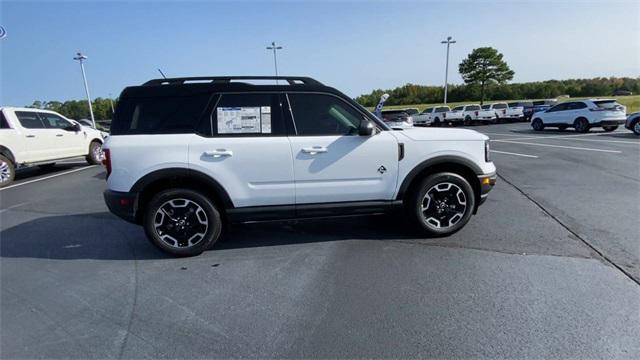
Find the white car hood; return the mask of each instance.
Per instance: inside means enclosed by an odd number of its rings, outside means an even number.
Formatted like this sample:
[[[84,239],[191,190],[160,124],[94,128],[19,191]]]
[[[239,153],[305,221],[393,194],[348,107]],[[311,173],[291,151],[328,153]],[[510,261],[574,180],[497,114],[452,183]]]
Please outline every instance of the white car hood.
[[[476,131],[465,129],[432,128],[411,127],[413,128],[406,128],[400,131],[396,131],[415,141],[449,141],[453,140],[458,141],[471,141],[488,140],[489,137]]]

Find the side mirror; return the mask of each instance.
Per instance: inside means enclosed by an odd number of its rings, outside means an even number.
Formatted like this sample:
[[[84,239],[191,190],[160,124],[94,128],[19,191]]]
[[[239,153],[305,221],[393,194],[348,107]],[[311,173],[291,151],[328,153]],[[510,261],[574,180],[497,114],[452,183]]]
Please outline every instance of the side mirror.
[[[360,124],[359,129],[359,135],[362,136],[369,136],[373,135],[375,128],[374,124],[368,119],[363,119]]]

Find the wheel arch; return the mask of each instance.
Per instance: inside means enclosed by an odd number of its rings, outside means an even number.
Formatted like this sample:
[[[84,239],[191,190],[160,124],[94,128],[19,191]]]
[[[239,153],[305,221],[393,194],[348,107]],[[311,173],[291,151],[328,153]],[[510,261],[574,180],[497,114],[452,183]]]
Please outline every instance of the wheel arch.
[[[478,176],[483,174],[482,169],[472,161],[460,156],[446,155],[423,161],[411,170],[403,180],[395,200],[403,200],[409,194],[413,192],[422,179],[432,174],[440,172],[452,172],[460,175],[468,181],[473,189],[476,200],[475,213],[480,202],[480,183],[478,180]]]
[[[16,161],[15,157],[9,148],[5,147],[7,146],[0,145],[0,155],[2,155],[6,157],[8,159],[15,165],[16,165]]]
[[[221,214],[227,209],[233,208],[234,206],[228,193],[220,183],[210,176],[199,171],[185,168],[169,168],[154,171],[140,178],[132,187],[130,191],[138,194],[136,217],[142,216],[143,210],[151,198],[160,191],[172,188],[182,188],[194,190],[200,192],[209,197],[216,203],[221,205]]]

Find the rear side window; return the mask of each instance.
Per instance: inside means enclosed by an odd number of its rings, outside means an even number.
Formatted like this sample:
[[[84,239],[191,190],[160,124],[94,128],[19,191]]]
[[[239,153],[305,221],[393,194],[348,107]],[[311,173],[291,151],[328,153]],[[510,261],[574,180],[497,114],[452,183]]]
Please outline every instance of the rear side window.
[[[289,94],[288,96],[296,129],[298,135],[304,136],[321,135],[357,135],[360,124],[364,117],[350,105],[344,101],[334,96],[321,94]],[[402,112],[390,112],[397,116],[401,114],[407,114]],[[385,117],[391,113],[387,112],[384,116]]]
[[[574,103],[569,103],[568,108],[569,109],[574,110],[586,108],[587,106],[585,103],[581,102],[572,102]]]
[[[282,110],[281,98],[279,94],[271,93],[245,93],[241,94],[223,94],[211,114],[209,120],[214,136],[283,136],[287,133],[283,119]]]
[[[3,112],[0,109],[0,129],[9,129],[11,128],[8,123],[8,122],[5,117]]]
[[[206,93],[194,96],[169,96],[147,97],[133,97],[120,99],[111,128],[111,135],[156,134],[187,133],[193,133],[204,113],[211,95]]]
[[[454,106],[453,111],[458,111],[463,110],[464,107],[462,106],[457,106],[459,107],[455,107]]]
[[[594,101],[595,104],[600,108],[610,109],[614,109],[617,107],[621,107],[623,106],[616,101],[614,100],[600,100],[598,101]]]
[[[44,124],[39,117],[37,113],[33,112],[21,111],[16,111],[15,113],[22,127],[30,129],[38,129],[45,128]]]
[[[507,104],[494,104],[493,108],[496,109],[506,109],[508,107]]]
[[[439,107],[435,109],[435,112],[445,112],[450,111],[449,107]]]

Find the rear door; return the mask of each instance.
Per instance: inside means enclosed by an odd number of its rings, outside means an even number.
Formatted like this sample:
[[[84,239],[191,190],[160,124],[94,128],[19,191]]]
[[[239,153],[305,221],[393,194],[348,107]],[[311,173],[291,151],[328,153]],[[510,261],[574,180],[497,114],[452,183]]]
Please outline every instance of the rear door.
[[[290,105],[290,111],[287,115],[292,116],[296,132],[290,139],[293,157],[296,197],[296,204],[305,204],[392,199],[396,187],[399,149],[397,139],[388,131],[383,131],[371,136],[358,136],[358,129],[365,116],[360,110],[338,97],[330,94],[310,93],[289,93],[287,97]]]
[[[194,136],[189,143],[189,167],[208,174],[219,182],[229,194],[236,207],[279,205],[293,205],[295,201],[293,166],[292,154],[283,117],[281,95],[277,93],[251,93],[223,94],[214,100],[209,112],[202,121],[199,135]]]
[[[56,158],[56,153],[52,150],[54,146],[54,135],[50,130],[46,128],[44,123],[36,111],[15,111],[15,115],[22,129],[22,135],[24,138],[24,150],[21,162],[33,162],[44,161]]]

